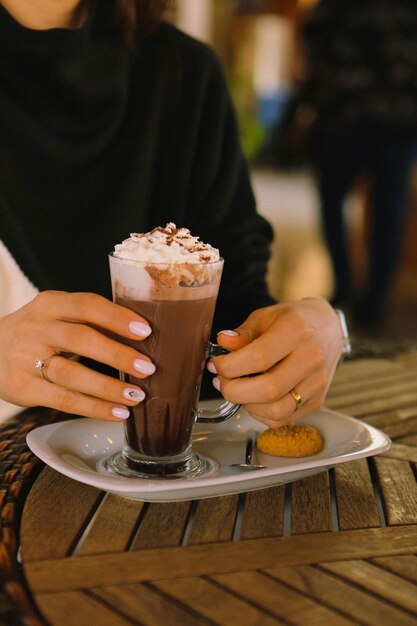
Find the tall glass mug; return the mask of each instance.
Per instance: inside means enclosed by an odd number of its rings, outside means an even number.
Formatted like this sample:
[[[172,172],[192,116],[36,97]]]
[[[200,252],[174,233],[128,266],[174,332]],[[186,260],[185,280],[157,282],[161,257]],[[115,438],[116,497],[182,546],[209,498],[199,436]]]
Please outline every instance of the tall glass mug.
[[[223,266],[223,260],[197,264],[177,263],[173,264],[145,263],[123,259],[110,254],[109,259],[114,301],[138,313],[148,322],[152,329],[150,336],[142,341],[122,340],[150,358],[156,367],[155,373],[143,380],[121,372],[121,379],[141,387],[145,393],[145,399],[130,410],[130,415],[125,424],[125,443],[123,449],[108,459],[106,465],[107,469],[126,476],[153,478],[190,478],[216,471],[216,462],[192,451],[191,440],[194,423],[204,421],[214,422],[226,420],[238,411],[239,405],[223,402],[216,411],[204,411],[198,408],[198,402],[201,380],[207,358],[225,352],[218,346],[209,342],[210,334]]]

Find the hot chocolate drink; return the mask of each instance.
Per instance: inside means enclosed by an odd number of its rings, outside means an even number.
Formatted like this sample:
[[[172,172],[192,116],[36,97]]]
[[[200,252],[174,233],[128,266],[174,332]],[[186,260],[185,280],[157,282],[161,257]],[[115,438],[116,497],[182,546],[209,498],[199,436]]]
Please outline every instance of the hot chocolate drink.
[[[172,223],[163,228],[157,228],[145,234],[135,234],[117,246],[110,258],[110,263],[114,301],[136,312],[148,322],[153,332],[145,340],[128,342],[140,353],[148,356],[157,369],[153,374],[143,379],[121,373],[122,378],[142,388],[146,398],[130,411],[130,416],[125,423],[125,445],[122,462],[129,469],[139,469],[149,475],[187,473],[196,456],[191,454],[191,433],[195,422],[200,383],[207,356],[211,327],[223,264],[218,250],[194,237],[184,228],[178,229]]]
[[[139,386],[145,391],[147,400],[130,409],[131,416],[126,423],[127,440],[131,448],[137,452],[147,456],[161,457],[178,455],[185,451],[188,447],[195,418],[195,413],[202,373],[205,364],[204,355],[207,348],[216,299],[215,297],[193,300],[163,300],[138,302],[116,297],[116,302],[137,312],[146,319],[153,329],[153,334],[139,344],[135,343],[135,348],[150,357],[156,368],[156,373],[152,376],[142,380],[131,376],[124,377],[127,381]],[[171,375],[173,371],[177,372],[175,376]]]

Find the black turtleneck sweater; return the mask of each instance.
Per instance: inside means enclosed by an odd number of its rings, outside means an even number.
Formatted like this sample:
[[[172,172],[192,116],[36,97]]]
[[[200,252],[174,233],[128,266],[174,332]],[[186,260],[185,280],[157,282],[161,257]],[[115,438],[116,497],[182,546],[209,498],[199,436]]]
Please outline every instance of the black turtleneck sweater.
[[[107,255],[114,245],[134,232],[142,232],[171,221],[219,248],[226,262],[214,329],[238,325],[251,310],[272,303],[264,281],[272,229],[256,212],[245,163],[240,148],[235,119],[224,78],[215,56],[207,47],[164,23],[151,35],[139,41],[134,50],[127,48],[113,19],[113,1],[99,0],[84,27],[76,30],[57,29],[36,32],[22,27],[0,6],[0,237],[25,273],[38,288],[95,292],[111,297]]]

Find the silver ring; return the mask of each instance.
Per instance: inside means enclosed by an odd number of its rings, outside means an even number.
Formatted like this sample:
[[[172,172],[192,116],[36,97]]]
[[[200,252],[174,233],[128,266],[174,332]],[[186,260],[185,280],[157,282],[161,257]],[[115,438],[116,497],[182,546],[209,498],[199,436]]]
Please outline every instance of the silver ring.
[[[47,358],[43,360],[38,358],[35,362],[34,367],[41,372],[43,379],[48,382],[52,383],[47,374],[47,368],[50,362],[56,357],[61,356],[65,358],[65,353],[54,353]]]
[[[289,392],[295,401],[296,405],[296,409],[294,410],[298,410],[301,407],[303,402],[302,399],[302,398],[297,388],[295,387]]]

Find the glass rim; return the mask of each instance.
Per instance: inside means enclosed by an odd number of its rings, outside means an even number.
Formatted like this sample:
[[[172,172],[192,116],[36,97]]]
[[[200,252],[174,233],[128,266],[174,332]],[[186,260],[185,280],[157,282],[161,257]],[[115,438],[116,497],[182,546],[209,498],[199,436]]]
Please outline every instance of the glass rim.
[[[222,256],[218,260],[208,261],[191,262],[186,260],[178,262],[174,261],[157,262],[151,261],[145,261],[125,258],[115,255],[114,250],[108,254],[109,259],[112,259],[118,262],[132,265],[153,266],[161,266],[174,265],[209,266],[213,266],[219,264],[224,264],[224,260]]]

